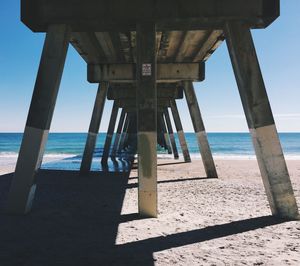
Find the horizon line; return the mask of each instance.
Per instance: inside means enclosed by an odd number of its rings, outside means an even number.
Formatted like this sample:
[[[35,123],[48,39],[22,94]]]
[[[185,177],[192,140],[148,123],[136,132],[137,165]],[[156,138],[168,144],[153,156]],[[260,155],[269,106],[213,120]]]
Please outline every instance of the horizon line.
[[[61,134],[66,133],[71,133],[76,134],[83,133],[88,134],[88,132],[86,131],[50,131],[49,134],[53,133],[57,133]],[[206,133],[251,133],[248,131],[206,131]],[[5,133],[8,134],[12,133],[11,134],[15,133],[22,134],[25,132],[21,131],[0,131],[0,135],[1,134]],[[277,131],[277,133],[300,133],[300,131]],[[107,132],[101,131],[97,133],[100,134],[107,134]],[[196,133],[193,131],[184,131],[184,133]],[[174,134],[177,134],[177,132],[174,132]],[[114,134],[116,133],[115,131]]]

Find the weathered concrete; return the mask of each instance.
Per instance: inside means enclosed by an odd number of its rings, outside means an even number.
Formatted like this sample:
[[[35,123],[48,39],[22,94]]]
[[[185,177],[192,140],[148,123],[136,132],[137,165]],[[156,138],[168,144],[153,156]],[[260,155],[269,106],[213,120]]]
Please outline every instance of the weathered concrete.
[[[165,30],[186,30],[214,28],[215,29],[221,29],[226,21],[243,19],[244,23],[252,27],[258,28],[265,27],[271,23],[279,14],[279,0],[254,0],[248,1],[226,0],[211,1],[209,0],[180,0],[174,1],[170,0],[158,1],[151,0],[135,1],[129,5],[127,1],[120,0],[118,1],[94,0],[78,1],[58,1],[22,0],[22,21],[30,28],[34,31],[45,31],[50,23],[70,23],[75,32],[82,32],[89,28],[90,31],[97,32],[114,31],[118,30],[122,31],[134,31],[136,27],[135,23],[139,21],[152,21],[158,24],[158,31]]]
[[[97,83],[105,81],[123,83],[135,82],[136,72],[136,64],[104,64],[100,65],[90,64],[88,67],[88,81],[92,83]],[[165,64],[157,64],[157,82],[171,82],[184,80],[203,81],[205,74],[205,67],[204,63],[169,63]]]
[[[157,136],[157,101],[156,78],[156,28],[152,21],[137,24],[136,32],[137,42],[137,77],[136,75],[137,83],[137,105],[137,123],[138,145],[138,207],[140,215],[148,217],[157,217],[157,156],[156,152]]]
[[[106,137],[105,143],[102,156],[101,163],[105,165],[107,162],[109,156],[111,143],[114,132],[114,130],[118,113],[118,109],[119,109],[115,101],[112,108],[112,110],[111,115],[107,132]]]
[[[38,72],[25,129],[17,163],[8,198],[7,210],[11,213],[22,214],[28,212],[31,208],[35,193],[36,188],[35,177],[37,171],[41,164],[49,130],[52,118],[63,70],[69,42],[70,32],[69,26],[61,25],[50,25],[45,40],[45,41]]]
[[[168,110],[168,108],[165,108],[164,113],[163,113],[165,118],[168,131],[172,147],[173,155],[174,155],[174,159],[178,159],[179,157],[177,148],[176,143],[172,126]]]
[[[168,154],[172,154],[172,150],[170,141],[168,132],[167,131],[165,122],[164,118],[163,113],[160,113],[159,115],[162,129],[164,138],[166,145],[167,151],[168,149]]]
[[[170,103],[172,113],[174,121],[174,122],[177,132],[180,144],[183,154],[185,162],[191,162],[191,160],[188,148],[185,137],[181,121],[176,102],[175,100],[171,100]]]
[[[111,83],[107,95],[107,99],[110,100],[125,100],[129,99],[131,100],[136,99],[136,84]],[[169,83],[166,83],[162,84],[157,84],[157,98],[160,99],[167,99],[171,98],[178,99],[183,99],[183,90],[182,86],[177,86],[173,83],[167,84]]]
[[[114,142],[111,154],[111,156],[115,157],[118,150],[118,147],[120,142],[120,138],[121,136],[124,123],[125,119],[126,111],[125,113],[124,107],[121,112],[117,129],[115,136]]]
[[[137,118],[136,111],[131,113],[130,112],[130,117],[128,125],[127,132],[125,140],[125,145],[124,145],[126,149],[128,148],[130,153],[135,153],[137,150]]]
[[[187,103],[195,132],[197,137],[198,144],[202,159],[206,173],[207,177],[212,178],[218,177],[216,169],[211,151],[207,136],[202,118],[199,106],[195,92],[192,82],[183,82],[184,90]]]
[[[127,134],[130,118],[130,114],[128,113],[126,113],[126,117],[124,123],[124,124],[120,138],[120,140],[118,148],[118,152],[120,152],[124,149],[124,145],[127,138]]]
[[[268,98],[251,34],[250,29],[241,23],[237,22],[231,22],[226,24],[226,39],[241,98],[249,129],[251,134],[264,185],[271,209],[272,214],[280,217],[293,219],[299,218],[299,214],[289,175],[278,136]]]
[[[162,129],[161,120],[159,114],[159,112],[157,112],[158,116],[157,114],[157,144],[161,146],[162,148],[167,149],[166,143],[164,137],[163,131]]]
[[[108,83],[104,82],[100,83],[98,89],[94,105],[94,107],[90,124],[88,134],[84,151],[81,164],[80,171],[81,173],[85,173],[89,171],[90,171],[92,161],[98,135],[98,133],[102,117],[103,111],[105,105],[105,101],[108,87]]]
[[[126,108],[124,109],[129,111],[128,112],[132,113],[136,112],[136,99],[132,98],[127,98],[129,99],[121,100],[116,100],[117,104],[119,108]],[[157,101],[157,108],[160,108],[161,110],[166,107],[169,107],[170,105],[170,99],[174,99],[172,98],[169,99],[165,98],[157,98],[156,103]]]

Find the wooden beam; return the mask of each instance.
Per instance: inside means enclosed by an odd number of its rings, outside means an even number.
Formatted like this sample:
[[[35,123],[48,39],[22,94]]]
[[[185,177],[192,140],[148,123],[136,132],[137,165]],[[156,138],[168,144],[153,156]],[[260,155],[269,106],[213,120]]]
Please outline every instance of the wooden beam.
[[[101,47],[106,57],[108,63],[109,62],[117,62],[117,52],[114,47],[113,42],[109,33],[107,32],[95,32],[95,36]]]
[[[119,34],[121,35],[120,36],[121,48],[124,55],[125,61],[125,62],[129,63],[133,63],[134,61],[132,53],[131,44],[130,36],[130,32],[123,32]]]
[[[72,45],[83,58],[87,63],[97,64],[98,63],[109,62],[108,58],[99,43],[94,33],[88,32],[72,32],[71,39],[70,37],[70,42]]]
[[[116,82],[135,82],[136,76],[136,64],[88,64],[88,81],[92,83],[97,83],[105,81]],[[161,64],[157,64],[157,82],[172,82],[184,80],[203,81],[205,77],[205,63],[169,63]]]
[[[161,45],[160,50],[158,56],[158,62],[170,63],[174,63],[180,47],[184,39],[186,32],[182,31],[165,31],[167,32],[163,32]]]
[[[193,61],[194,53],[195,50],[200,49],[197,47],[201,46],[201,44],[205,38],[206,36],[206,32],[208,31],[188,31],[185,36],[183,41],[179,49],[176,57],[175,62],[191,62]]]
[[[206,61],[218,47],[222,42],[224,39],[222,30],[214,30],[212,31],[207,33],[207,35],[205,40],[200,46],[199,44],[199,48],[196,54],[192,57],[194,59],[191,61],[195,62]]]

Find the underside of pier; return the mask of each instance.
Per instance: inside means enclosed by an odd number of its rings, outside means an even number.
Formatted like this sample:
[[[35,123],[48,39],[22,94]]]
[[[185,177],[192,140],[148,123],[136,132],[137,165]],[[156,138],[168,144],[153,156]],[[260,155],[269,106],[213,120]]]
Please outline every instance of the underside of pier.
[[[34,32],[46,32],[46,36],[19,157],[8,199],[8,212],[20,214],[25,213],[31,209],[36,187],[36,175],[39,170],[49,130],[69,44],[73,46],[87,65],[87,81],[99,84],[83,156],[80,173],[88,173],[90,169],[104,106],[106,100],[114,101],[101,160],[102,165],[107,164],[108,159],[126,155],[132,164],[137,153],[138,173],[138,202],[139,214],[146,217],[156,217],[158,213],[157,206],[157,144],[177,159],[179,156],[174,135],[174,124],[184,160],[187,164],[191,160],[176,102],[186,100],[207,177],[214,178],[218,176],[206,132],[193,83],[203,81],[205,77],[205,63],[222,42],[226,40],[242,103],[255,150],[265,188],[273,215],[293,219],[298,218],[298,210],[259,65],[250,29],[261,29],[266,27],[279,16],[279,0],[175,0],[134,0],[130,1],[114,0],[87,0],[83,1],[61,0],[22,0],[21,20]],[[174,119],[173,125],[170,116]]]

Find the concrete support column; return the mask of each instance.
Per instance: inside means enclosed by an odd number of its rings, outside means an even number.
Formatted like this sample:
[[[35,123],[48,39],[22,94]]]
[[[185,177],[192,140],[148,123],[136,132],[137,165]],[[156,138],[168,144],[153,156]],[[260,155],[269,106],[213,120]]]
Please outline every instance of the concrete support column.
[[[70,28],[65,25],[50,25],[47,32],[35,85],[28,116],[17,163],[8,198],[8,204],[7,209],[9,213],[23,214],[30,211],[36,188],[35,176],[41,164],[50,126],[52,118],[63,70],[69,43],[70,33]]]
[[[168,154],[172,154],[172,150],[170,141],[168,132],[167,131],[165,122],[164,118],[163,113],[160,113],[159,115],[161,123],[161,125],[164,137],[165,142],[167,147],[168,153]]]
[[[107,133],[104,147],[101,162],[103,164],[107,164],[107,161],[109,156],[111,143],[113,135],[117,117],[118,113],[118,107],[116,101],[114,101],[110,119]]]
[[[185,95],[190,114],[195,132],[197,137],[198,143],[199,148],[207,177],[211,178],[214,177],[214,178],[218,177],[216,169],[211,151],[208,140],[203,121],[195,92],[192,81],[185,81],[183,83]]]
[[[244,110],[252,138],[258,162],[264,185],[271,209],[273,215],[292,219],[299,218],[298,210],[289,175],[273,117],[267,94],[261,72],[250,30],[250,29],[241,23],[237,22],[228,22],[225,26],[226,39],[228,48],[237,82]]]
[[[104,82],[103,82],[99,85],[94,105],[94,107],[90,124],[87,138],[85,147],[81,164],[80,171],[81,173],[85,173],[90,171],[92,161],[97,139],[99,129],[102,117],[103,111],[105,105],[105,101],[108,87],[108,83]]]
[[[129,116],[130,116],[129,113],[126,113],[126,117],[124,123],[123,129],[120,137],[120,140],[118,148],[118,152],[120,152],[124,149],[124,145],[127,137],[127,133],[129,124],[129,119],[130,121]]]
[[[136,91],[137,107],[137,123],[138,145],[138,207],[140,215],[148,217],[157,217],[157,156],[156,152],[157,138],[157,100],[156,77],[156,28],[153,22],[138,23],[136,36],[137,44],[137,62],[136,67],[137,77],[137,87]]]
[[[124,133],[123,145],[122,149],[126,150],[128,147],[128,141],[130,134],[130,127],[132,124],[133,115],[132,113],[128,113],[128,120],[127,122],[125,134]]]
[[[181,147],[183,154],[185,162],[191,162],[191,160],[185,137],[181,122],[180,117],[178,110],[177,105],[175,100],[171,100],[170,103],[172,113],[174,121],[178,136]]]
[[[136,113],[131,113],[127,131],[126,146],[127,147],[128,147],[131,152],[136,151],[137,147],[137,118]]]
[[[174,158],[177,159],[179,158],[178,152],[176,144],[175,139],[171,122],[168,110],[168,108],[166,108],[163,113],[165,118],[168,131],[172,147]]]
[[[120,138],[122,133],[122,129],[124,124],[125,116],[126,114],[124,109],[122,109],[116,133],[114,142],[113,147],[111,154],[111,156],[116,156],[116,155],[120,141]]]
[[[161,120],[159,114],[157,116],[157,144],[162,147],[162,148],[167,149],[166,144],[164,137],[164,134],[163,133]]]

